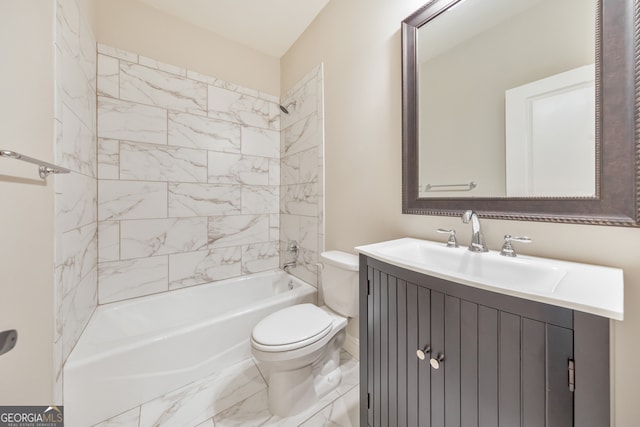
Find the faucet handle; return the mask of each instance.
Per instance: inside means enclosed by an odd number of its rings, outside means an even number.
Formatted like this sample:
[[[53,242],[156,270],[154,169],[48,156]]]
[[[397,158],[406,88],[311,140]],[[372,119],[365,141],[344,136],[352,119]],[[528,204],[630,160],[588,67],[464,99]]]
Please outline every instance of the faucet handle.
[[[298,244],[295,240],[291,240],[293,241],[290,241],[287,248],[287,252],[289,252],[294,260],[294,261],[297,260],[299,252],[299,248]]]
[[[462,222],[466,224],[467,223],[470,221],[474,212],[473,210],[467,210],[462,214],[461,219],[462,217]]]
[[[438,228],[436,231],[439,233],[449,234],[449,238],[446,244],[447,247],[453,247],[451,248],[459,247],[456,237],[456,233],[455,229],[448,229]]]
[[[514,237],[508,234],[504,236],[504,243],[501,250],[500,255],[510,257],[516,257],[517,255],[511,243],[512,242],[527,243],[531,243],[532,239],[526,236],[520,237]]]

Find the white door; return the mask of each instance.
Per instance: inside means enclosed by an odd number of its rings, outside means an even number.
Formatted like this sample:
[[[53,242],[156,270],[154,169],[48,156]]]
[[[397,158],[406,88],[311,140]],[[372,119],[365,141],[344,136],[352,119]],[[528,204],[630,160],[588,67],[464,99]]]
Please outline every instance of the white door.
[[[559,196],[586,197],[595,195],[595,66],[588,65],[508,90],[505,94],[506,108],[506,182],[507,196],[531,196],[546,197]]]

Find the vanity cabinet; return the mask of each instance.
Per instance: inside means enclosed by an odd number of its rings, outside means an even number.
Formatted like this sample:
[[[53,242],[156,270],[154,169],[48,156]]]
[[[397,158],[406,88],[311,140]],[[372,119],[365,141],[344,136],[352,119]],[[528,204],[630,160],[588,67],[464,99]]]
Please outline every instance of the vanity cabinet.
[[[527,426],[609,426],[609,319],[568,309],[483,290],[403,269],[360,254],[361,426]]]

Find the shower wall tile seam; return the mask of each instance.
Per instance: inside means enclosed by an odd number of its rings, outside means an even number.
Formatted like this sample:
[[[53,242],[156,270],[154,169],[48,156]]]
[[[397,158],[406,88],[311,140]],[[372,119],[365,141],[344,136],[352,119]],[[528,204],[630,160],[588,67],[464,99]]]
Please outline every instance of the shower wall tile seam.
[[[172,74],[159,69],[146,67],[137,63],[126,61],[127,60],[117,59],[120,63],[120,70],[118,74],[119,80],[118,86],[119,88],[119,99],[126,100],[139,103],[143,105],[162,107],[170,111],[183,111],[202,116],[209,116],[216,113],[216,109],[212,110],[209,106],[206,111],[190,110],[187,108],[174,107],[160,104],[159,102],[143,101],[138,98],[122,93],[123,85],[127,82],[122,79],[124,70],[123,65],[127,63],[136,65],[149,70],[149,73],[163,73]],[[223,86],[217,86],[209,84],[201,87],[202,90],[206,89],[205,100],[208,106],[210,101],[209,96],[210,88],[218,88],[226,91],[238,93],[259,100],[275,104],[278,102],[278,98],[271,96],[263,96],[258,92],[250,92],[233,90]],[[175,77],[183,79],[200,85],[203,83],[197,80],[192,80],[182,76],[174,74]],[[273,126],[268,122],[262,126],[254,126],[262,129],[273,130]],[[245,125],[251,125],[240,121],[239,123]],[[108,96],[108,92],[103,93]],[[160,93],[163,90],[159,89]]]
[[[62,366],[64,366],[65,365],[69,357],[73,351],[77,344],[77,339],[76,339],[73,345],[69,350],[66,355],[64,354],[63,353],[63,357]],[[87,327],[89,322],[86,322],[83,326],[81,331],[77,334],[79,338],[80,335],[81,336],[84,331]],[[58,339],[61,341],[60,346],[61,344],[64,350],[64,335],[63,335]],[[96,299],[94,302],[96,307],[98,305],[97,302],[97,287],[96,289]]]
[[[214,116],[208,115],[201,115],[181,109],[177,109],[165,107],[154,104],[128,100],[127,98],[117,97],[105,94],[99,94],[98,97],[102,100],[116,100],[124,103],[142,106],[143,107],[149,107],[165,111],[171,115],[181,114],[188,115],[198,118],[214,121],[237,125],[243,128],[274,132],[280,132],[279,130],[268,127],[258,126]],[[210,113],[214,115],[217,110],[215,110]],[[297,122],[294,125],[304,120],[302,119]],[[138,142],[140,141],[131,140],[131,142]],[[262,100],[259,98],[254,98],[257,100]]]
[[[171,255],[176,255],[182,253],[182,252],[177,253],[170,253],[156,254],[148,256],[143,256],[131,258],[121,258],[107,261],[103,261],[98,264],[98,269],[116,265],[116,264],[133,263],[140,261],[149,260],[154,260],[158,261],[167,257]],[[191,253],[189,252],[183,252],[184,253]]]
[[[97,223],[97,218],[92,218],[84,222],[80,222],[69,227],[61,227],[57,230],[59,234],[63,234],[78,230],[89,225]]]
[[[98,224],[102,224],[125,221],[128,222],[132,222],[136,221],[141,222],[156,220],[168,220],[185,219],[206,218],[213,219],[237,217],[248,216],[257,216],[268,217],[271,215],[278,215],[282,214],[289,215],[294,215],[309,218],[316,218],[316,215],[309,215],[293,214],[285,212],[265,212],[263,213],[248,212],[242,213],[222,215],[203,215],[181,216],[154,216],[118,219],[114,218],[107,219],[103,219],[96,221]],[[64,231],[64,233],[77,230],[95,222],[93,221]]]
[[[230,153],[240,153],[257,157],[272,159],[279,159],[283,153],[275,152],[270,155],[258,153],[244,152],[241,149],[237,151],[230,151],[223,149],[217,149],[201,147],[194,147],[171,143],[171,132],[169,132],[163,127],[162,133],[167,135],[167,141],[160,143],[146,140],[132,139],[124,137],[115,137],[107,135],[110,131],[98,130],[98,140],[104,140],[117,141],[121,143],[140,144],[146,144],[161,147],[170,147],[195,150],[204,150],[213,152]],[[221,124],[226,124],[236,126],[241,130],[261,132],[265,131],[276,135],[278,131],[247,125],[221,119],[201,116],[197,116],[181,111],[173,111],[155,106],[126,101],[123,102],[133,107],[139,106],[151,108],[159,112],[163,111],[163,121],[166,112],[166,129],[171,129],[171,125],[176,122],[175,117],[179,115],[190,116],[195,118],[204,119]],[[104,106],[104,99],[110,99],[114,101],[122,101],[121,99],[115,98],[109,98],[101,96],[101,100]]]
[[[307,120],[312,116],[318,114],[318,110],[314,110],[304,115],[302,115],[294,121],[290,123],[285,127],[282,128],[281,131],[285,131],[290,130],[291,127],[298,125],[302,122],[306,121]]]
[[[98,139],[116,141],[120,143],[141,144],[147,144],[159,147],[173,147],[177,149],[194,150],[204,150],[213,152],[228,153],[241,153],[245,155],[270,159],[276,159],[280,158],[281,154],[278,149],[268,154],[243,151],[241,148],[231,151],[227,148],[217,149],[213,148],[188,146],[173,142],[171,131],[175,125],[179,123],[177,120],[179,116],[189,116],[195,119],[204,120],[222,125],[226,124],[237,127],[240,131],[253,132],[269,132],[275,136],[278,132],[271,129],[266,129],[254,126],[246,125],[231,121],[215,118],[200,116],[195,115],[181,111],[173,111],[160,107],[122,100],[117,98],[112,98],[100,96],[99,102],[100,104],[99,109],[107,105],[106,100],[111,100],[133,108],[137,106],[152,109],[159,113],[161,112],[164,125],[160,131],[166,140],[162,142],[155,142],[151,140],[143,140],[124,137],[111,134],[115,131],[109,130],[98,130]],[[246,140],[246,138],[241,138],[241,140]]]
[[[97,235],[97,223],[92,222],[83,226],[60,234],[60,238],[62,253],[57,254],[58,262],[55,269],[56,277],[60,276],[66,280],[62,283],[70,283],[70,274],[81,279],[84,276],[78,276],[76,273],[86,271],[86,264],[91,263],[97,259],[97,240],[94,245]],[[91,258],[94,248],[96,251],[96,257]],[[76,245],[71,248],[71,244]]]
[[[68,151],[69,147],[65,147],[62,141],[62,145],[58,142],[55,152],[56,162],[62,166],[67,168],[77,175],[82,175],[88,178],[95,179],[97,178],[97,164],[93,158],[87,161],[83,161],[77,158],[71,160],[67,159],[72,155]],[[87,133],[91,134],[90,130],[81,125]],[[62,126],[62,123],[56,120],[56,126]],[[89,149],[93,152],[96,149]]]
[[[206,84],[202,105],[206,105],[206,116],[200,111],[187,111],[188,103],[175,108],[168,104],[165,95],[156,93],[160,102],[126,101],[132,97],[122,93],[124,70],[132,70],[150,78],[167,77],[170,86],[184,76],[182,70],[177,74],[152,59],[99,46],[98,51],[113,60],[102,61],[118,71],[113,76],[98,69],[100,92],[98,113],[107,112],[111,106],[156,114],[164,121],[156,136],[137,133],[136,128],[124,131],[98,125],[98,154],[102,160],[98,165],[99,199],[98,226],[101,230],[113,230],[117,239],[108,239],[103,233],[98,241],[100,264],[134,261],[143,262],[148,254],[153,258],[168,256],[165,274],[169,289],[196,284],[200,279],[181,273],[176,262],[190,256],[193,262],[211,264],[209,258],[226,251],[240,251],[237,275],[279,265],[280,251],[280,219],[284,188],[281,174],[282,140],[282,126],[277,111],[278,97],[268,96],[186,70],[186,78]],[[124,228],[153,221],[155,225],[202,218],[206,229],[206,247],[159,246],[145,254],[132,252],[126,248],[128,239]],[[177,154],[199,158],[195,167],[204,172],[184,171],[190,175],[176,176],[175,172],[143,171],[148,165],[147,153],[156,158]],[[235,152],[237,159],[248,162],[266,162],[258,169],[249,168],[250,175],[242,177],[236,173],[220,175],[212,161],[215,156],[223,156]],[[131,212],[117,200],[125,196],[137,203],[148,203],[149,194],[124,189],[128,186],[157,186],[163,194],[162,211],[152,212],[152,206]],[[212,194],[199,206],[188,204],[179,208],[178,204],[189,200],[179,201],[176,197],[194,197],[205,188],[209,191],[239,191],[236,201],[226,207],[213,204],[222,201]],[[214,106],[231,102],[243,108],[258,108],[261,114],[245,118],[232,114],[221,113]],[[219,235],[218,227],[226,222],[240,226],[236,233],[230,229]],[[117,294],[101,288],[102,301],[118,298]],[[195,87],[202,92],[203,85],[188,83],[176,83],[177,87]],[[228,97],[222,104],[212,101],[213,93]],[[145,240],[134,243],[144,250],[147,245]],[[302,145],[298,151],[312,153],[311,149]],[[193,172],[207,174],[193,180]],[[141,66],[127,68],[127,62]],[[313,198],[314,189],[306,189]],[[246,220],[257,221],[251,226]],[[144,239],[153,238],[155,231]],[[309,132],[304,138],[314,138]],[[227,142],[235,141],[236,148]],[[110,81],[112,89],[104,85]]]
[[[288,212],[279,211],[278,203],[280,191],[280,187],[276,185],[257,185],[246,188],[238,184],[224,184],[208,183],[149,181],[128,181],[124,183],[135,184],[168,184],[168,199],[163,188],[159,191],[164,199],[159,208],[163,209],[157,213],[142,213],[126,216],[116,213],[109,214],[105,209],[116,209],[112,205],[119,203],[117,199],[108,201],[102,198],[103,213],[99,213],[98,222],[119,221],[136,221],[207,217],[211,218],[230,217],[248,215],[275,215]],[[201,208],[180,208],[180,203],[184,203],[179,197],[198,197],[197,192],[201,189],[212,191],[219,190],[230,191],[234,198],[228,200],[222,199],[224,195],[218,195],[218,202],[228,204],[232,202],[239,207],[219,208],[214,209],[213,204],[209,209]],[[93,220],[69,227],[67,231],[97,221]],[[103,191],[110,189],[108,183],[102,185]],[[294,214],[305,216],[310,216],[300,213]],[[264,200],[255,200],[255,198],[264,198]],[[166,208],[165,203],[168,203],[168,212]],[[199,203],[195,198],[193,203]],[[205,201],[211,204],[215,201]],[[195,187],[190,190],[186,187]],[[114,180],[110,182],[123,182]]]
[[[131,62],[138,63],[138,55],[121,49],[112,47],[101,43],[97,43],[97,52],[100,54],[110,56],[119,59],[125,60]]]
[[[112,178],[100,178],[99,181],[110,182],[114,182],[118,181],[125,182],[151,183],[173,184],[174,183],[179,184],[177,183],[196,184],[207,184],[205,183],[200,183],[188,181],[161,180],[157,179],[134,179],[126,178],[122,179]]]
[[[98,54],[119,60],[136,64],[155,70],[162,71],[194,81],[207,84],[213,86],[274,102],[278,102],[280,97],[260,91],[254,89],[243,87],[237,84],[221,80],[217,78],[204,75],[196,71],[179,67],[143,56],[135,54],[119,49],[112,48],[99,43],[98,46]]]
[[[170,117],[169,117],[171,112],[167,109],[165,129],[166,129],[166,133],[165,138],[166,138],[165,145],[169,146],[170,134],[169,128],[170,122]],[[184,114],[188,114],[190,113],[186,113]]]
[[[79,276],[79,280],[74,285],[69,287],[67,291],[63,293],[63,298],[68,296],[72,294],[77,291],[78,285],[93,274],[97,274],[98,267],[97,264],[91,268],[87,273],[81,276]]]
[[[277,158],[257,155],[247,154],[232,153],[221,151],[189,148],[181,146],[166,145],[158,145],[151,143],[134,141],[107,139],[109,138],[100,138],[101,142],[112,141],[117,141],[119,144],[132,145],[140,144],[152,147],[158,151],[167,150],[166,146],[170,149],[174,149],[198,151],[204,151],[207,155],[207,169],[211,170],[211,163],[208,159],[211,154],[216,155],[216,154],[221,155],[235,156],[239,157],[239,160],[261,160],[265,161],[276,160],[280,160]],[[190,181],[147,179],[119,178],[123,180],[148,181],[154,182],[163,181],[190,182]],[[114,181],[120,179],[115,177],[97,178],[107,181],[111,180]],[[79,175],[83,175],[95,179],[96,177],[89,175],[78,173]],[[270,184],[250,184],[253,185],[272,185]],[[213,182],[208,182],[212,184],[218,183],[213,180]],[[224,184],[227,182],[221,182],[218,184]],[[280,166],[276,165],[277,169]]]
[[[165,201],[166,205],[166,209],[165,213],[167,219],[171,217],[170,196],[171,191],[170,190],[170,184],[167,184],[165,196],[166,196],[166,200]],[[122,173],[121,166],[122,162],[122,158],[120,155],[120,176],[122,180]],[[120,228],[122,231],[122,226],[120,223]],[[207,221],[207,227],[208,225],[208,219]],[[122,250],[121,252],[121,257],[122,255]]]
[[[188,112],[192,114],[206,116],[208,112],[207,104],[205,104],[207,98],[206,93],[208,89],[207,85],[162,71],[123,61],[120,61],[120,99],[141,104]]]
[[[210,252],[216,250],[222,250],[238,248],[244,248],[257,245],[270,245],[276,243],[272,240],[268,240],[266,241],[259,241],[243,244],[229,245],[210,247],[204,247],[199,249],[155,254],[147,256],[140,256],[128,258],[122,258],[106,261],[102,261],[98,264],[103,264],[114,263],[122,261],[134,261],[169,256],[191,254],[205,252]],[[81,276],[83,280],[88,274]]]

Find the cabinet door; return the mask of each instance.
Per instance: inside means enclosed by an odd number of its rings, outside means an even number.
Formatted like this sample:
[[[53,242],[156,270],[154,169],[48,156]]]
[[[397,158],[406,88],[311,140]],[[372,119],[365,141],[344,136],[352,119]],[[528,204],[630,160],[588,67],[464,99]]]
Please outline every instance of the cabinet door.
[[[569,329],[530,319],[497,309],[436,292],[431,290],[431,331],[434,352],[442,354],[444,358],[438,370],[431,369],[431,389],[432,425],[452,427],[482,426],[510,427],[517,426],[530,427],[573,426],[573,395],[568,384],[568,362],[573,359],[573,332]],[[440,348],[440,331],[444,331],[444,346]]]
[[[367,297],[367,389],[368,397],[367,424],[371,426],[456,426],[509,426],[573,426],[573,395],[568,386],[568,361],[573,358],[573,334],[571,330],[470,301],[403,280],[376,269],[368,268],[370,291]],[[430,351],[424,361],[418,358],[415,352],[428,346]],[[436,370],[429,362],[440,355],[443,359]]]
[[[568,329],[529,319],[504,311],[464,301],[462,315],[467,318],[462,324],[477,324],[475,328],[466,326],[462,331],[467,335],[461,342],[461,379],[464,385],[460,410],[462,415],[461,426],[573,426],[573,396],[568,383],[568,362],[573,359],[573,332]],[[477,400],[477,413],[469,410]]]
[[[417,388],[417,380],[414,375],[408,374],[418,368],[416,362],[407,356],[407,347],[417,342],[417,335],[412,335],[409,330],[417,331],[415,320],[409,319],[407,308],[407,287],[405,283],[378,270],[368,269],[368,276],[370,291],[367,297],[367,343],[366,364],[368,404],[366,420],[368,426],[403,426],[410,425],[407,419],[409,404],[417,406],[417,400],[410,402],[409,396],[416,396],[411,391]]]
[[[366,370],[368,379],[366,384],[368,396],[367,426],[444,426],[444,409],[445,399],[443,395],[445,372],[444,364],[435,374],[429,363],[430,352],[425,360],[420,360],[415,352],[419,349],[424,350],[425,343],[439,342],[439,348],[444,349],[444,294],[435,294],[433,304],[438,305],[434,322],[438,325],[432,327],[431,303],[432,291],[374,269],[368,269],[370,292],[367,297],[368,305]]]
[[[419,342],[418,329],[418,287],[380,271],[368,268],[369,292],[367,296],[367,331],[366,376],[367,397],[366,426],[418,426],[418,409],[419,405],[418,390],[418,362],[416,351]]]

